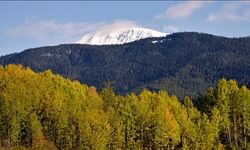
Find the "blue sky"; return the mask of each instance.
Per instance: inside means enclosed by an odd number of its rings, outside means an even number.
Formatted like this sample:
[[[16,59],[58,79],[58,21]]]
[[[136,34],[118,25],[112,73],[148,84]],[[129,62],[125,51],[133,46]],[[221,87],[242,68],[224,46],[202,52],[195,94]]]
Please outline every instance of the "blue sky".
[[[30,48],[51,45],[56,45],[62,43],[71,43],[78,40],[82,36],[87,33],[99,30],[104,27],[112,28],[113,26],[126,25],[134,25],[149,28],[168,33],[184,31],[192,31],[203,32],[230,37],[241,37],[250,35],[250,2],[244,1],[233,1],[229,2],[223,1],[156,1],[139,1],[135,2],[131,1],[76,1],[72,2],[68,1],[40,2],[30,1],[0,1],[0,56],[15,52],[19,52],[25,49]]]

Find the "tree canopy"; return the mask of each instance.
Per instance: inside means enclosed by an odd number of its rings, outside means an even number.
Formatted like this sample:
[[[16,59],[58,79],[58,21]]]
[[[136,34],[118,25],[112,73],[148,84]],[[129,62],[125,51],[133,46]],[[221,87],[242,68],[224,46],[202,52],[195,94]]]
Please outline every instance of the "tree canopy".
[[[111,149],[199,149],[250,149],[250,90],[245,86],[239,86],[235,80],[229,80],[223,79],[219,80],[216,87],[208,89],[206,94],[199,98],[200,103],[193,104],[192,99],[186,96],[182,102],[174,95],[171,95],[164,91],[153,92],[145,88],[140,94],[130,93],[124,96],[115,94],[111,86],[106,86],[99,92],[93,87],[82,84],[77,81],[73,81],[54,74],[50,70],[40,73],[35,73],[29,68],[24,67],[20,65],[8,65],[4,67],[0,65],[0,140],[2,148],[25,149],[46,149],[50,150],[57,149],[64,150],[77,149],[94,149],[98,150]]]

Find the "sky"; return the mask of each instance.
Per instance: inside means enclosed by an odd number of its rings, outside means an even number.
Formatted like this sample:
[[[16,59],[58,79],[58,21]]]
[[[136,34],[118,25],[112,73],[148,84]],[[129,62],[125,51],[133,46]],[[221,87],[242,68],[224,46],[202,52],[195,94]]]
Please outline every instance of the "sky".
[[[106,28],[112,28],[126,25],[143,27],[153,29],[158,31],[170,33],[188,31],[203,32],[221,36],[232,37],[239,37],[250,36],[250,1],[0,1],[0,56],[25,50],[25,49],[67,43],[73,43],[81,38],[85,34]]]

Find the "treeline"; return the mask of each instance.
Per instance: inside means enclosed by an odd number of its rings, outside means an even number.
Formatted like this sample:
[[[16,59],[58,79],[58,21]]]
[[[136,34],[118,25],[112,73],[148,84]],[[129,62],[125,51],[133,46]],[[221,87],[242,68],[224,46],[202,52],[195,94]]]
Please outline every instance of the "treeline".
[[[51,71],[47,71],[37,74],[28,68],[24,68],[19,65],[9,65],[4,67],[0,66],[0,138],[3,149],[11,147],[13,149],[40,149],[44,150],[63,149],[70,149],[74,150],[81,149],[94,149],[101,150],[106,149],[110,150],[125,149],[202,149],[250,149],[250,91],[246,86],[239,87],[235,81],[222,79],[218,81],[217,87],[208,89],[207,94],[199,98],[199,103],[194,106],[191,99],[186,96],[181,103],[176,96],[169,95],[166,91],[153,92],[146,90],[137,95],[133,93],[124,96],[116,95],[110,87],[106,86],[99,94],[94,87],[89,87],[78,82],[65,79],[58,75],[54,75]]]
[[[103,84],[108,80],[114,89],[115,93],[124,95],[132,92],[139,94],[145,88],[154,91],[165,90],[174,95],[182,99],[187,95],[192,98],[196,98],[204,94],[210,86],[215,86],[218,80],[222,78],[229,79],[235,79],[239,85],[245,85],[250,89],[250,37],[232,38],[221,37],[208,34],[192,32],[172,33],[165,37],[143,39],[134,42],[118,45],[95,45],[73,44],[66,44],[55,46],[50,46],[28,49],[22,52],[0,57],[0,65],[15,64],[21,64],[28,67],[37,72],[42,72],[51,69],[53,73],[59,74],[64,77],[80,81],[81,83],[94,86],[98,91],[102,90]],[[151,41],[159,41],[154,43]]]

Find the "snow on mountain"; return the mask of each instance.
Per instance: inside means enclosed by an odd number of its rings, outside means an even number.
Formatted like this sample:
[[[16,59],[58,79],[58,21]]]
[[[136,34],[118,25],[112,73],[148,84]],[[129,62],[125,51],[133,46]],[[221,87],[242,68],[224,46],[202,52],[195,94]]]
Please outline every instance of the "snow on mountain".
[[[86,34],[78,41],[75,42],[81,44],[100,45],[120,44],[122,44],[127,43],[142,39],[150,37],[162,37],[168,35],[168,33],[159,32],[154,30],[145,28],[137,27],[130,27],[128,28],[124,28],[108,29],[95,32]]]

